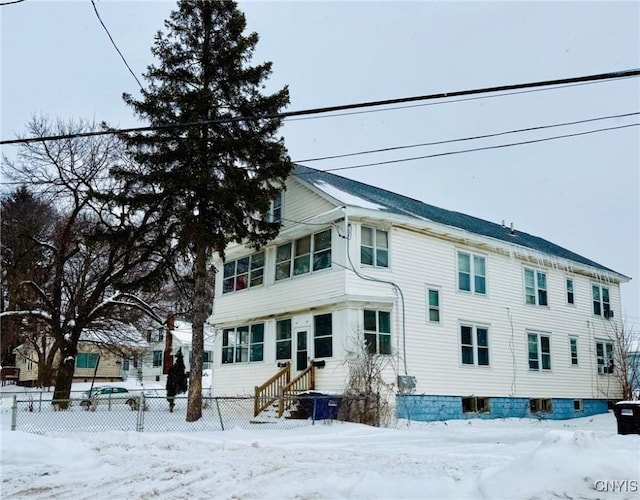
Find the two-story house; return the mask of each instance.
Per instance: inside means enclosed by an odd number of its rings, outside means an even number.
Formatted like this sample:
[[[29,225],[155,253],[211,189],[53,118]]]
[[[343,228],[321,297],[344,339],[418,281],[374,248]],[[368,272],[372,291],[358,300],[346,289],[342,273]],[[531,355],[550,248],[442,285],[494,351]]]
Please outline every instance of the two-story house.
[[[396,415],[424,421],[475,416],[567,418],[607,412],[607,401],[620,397],[615,372],[613,325],[621,319],[620,284],[630,278],[541,238],[505,226],[447,210],[342,177],[297,165],[280,197],[274,201],[271,216],[284,222],[279,236],[259,251],[240,245],[228,247],[224,263],[218,259],[214,311],[208,322],[219,330],[214,349],[214,395],[254,394],[255,389],[283,369],[290,369],[293,377],[315,367],[313,381],[315,391],[342,393],[347,375],[343,361],[350,337],[364,336],[370,352],[391,358],[393,371],[388,380],[396,384]]]

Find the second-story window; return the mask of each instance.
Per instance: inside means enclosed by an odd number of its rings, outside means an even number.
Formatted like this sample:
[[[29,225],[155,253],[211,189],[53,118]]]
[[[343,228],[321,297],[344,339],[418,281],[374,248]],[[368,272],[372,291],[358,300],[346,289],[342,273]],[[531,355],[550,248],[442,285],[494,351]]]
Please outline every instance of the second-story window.
[[[486,295],[486,257],[464,252],[458,252],[458,291],[470,292],[479,295]]]
[[[306,274],[331,267],[331,229],[328,229],[284,244],[277,247],[276,252],[276,260],[275,279],[280,280],[299,275]]]
[[[609,288],[597,285],[592,285],[593,309],[593,314],[602,316],[605,318],[611,318],[613,315],[610,307],[609,292]]]
[[[274,200],[271,201],[270,210],[269,209],[268,220],[270,222],[281,222],[283,215],[283,207],[284,193],[281,191]]]
[[[547,284],[546,273],[527,268],[524,268],[525,304],[543,306],[548,306],[547,293]]]
[[[566,285],[567,303],[572,305],[575,303],[574,290],[574,283],[572,278],[566,278]]]
[[[528,355],[529,369],[537,371],[550,370],[551,366],[550,339],[549,335],[534,333],[528,333]]]
[[[263,284],[264,272],[264,251],[256,254],[232,261],[230,261],[224,264],[223,281],[223,293],[228,293]]]
[[[387,231],[372,228],[363,226],[361,229],[361,265],[387,268],[389,264],[388,253],[388,235]]]

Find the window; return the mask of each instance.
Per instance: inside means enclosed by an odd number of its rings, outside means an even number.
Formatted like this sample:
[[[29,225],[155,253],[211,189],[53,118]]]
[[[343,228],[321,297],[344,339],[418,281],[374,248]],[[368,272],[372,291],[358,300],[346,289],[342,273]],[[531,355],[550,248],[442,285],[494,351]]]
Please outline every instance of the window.
[[[486,295],[486,270],[485,257],[462,252],[458,252],[458,290],[474,293],[480,295]]]
[[[460,332],[462,364],[468,365],[489,366],[488,328],[474,325],[460,325]]]
[[[78,353],[76,357],[76,368],[96,368],[98,361],[99,355],[96,353]]]
[[[320,315],[314,317],[314,354],[315,358],[323,358],[332,357],[332,313]]]
[[[364,332],[367,349],[370,354],[391,354],[391,329],[390,312],[384,311],[364,310]]]
[[[574,300],[574,288],[573,279],[571,278],[566,278],[566,285],[567,303],[572,305],[575,303]]]
[[[163,355],[163,351],[159,350],[155,350],[152,354],[153,354],[153,367],[158,367],[162,366]]]
[[[483,397],[462,397],[462,409],[463,413],[485,413],[490,411],[489,398]]]
[[[613,313],[610,308],[609,291],[608,287],[604,287],[597,285],[592,285],[593,307],[593,314],[602,316],[607,319],[613,317]]]
[[[224,264],[223,286],[223,293],[227,293],[244,289],[249,287],[263,285],[264,265],[264,252],[259,253],[236,260],[228,262]]]
[[[543,370],[551,370],[551,365],[550,342],[550,337],[547,335],[536,333],[528,333],[528,353],[529,369],[538,371]]]
[[[552,399],[545,399],[537,398],[535,399],[530,399],[530,411],[533,413],[537,413],[546,412],[544,413],[552,412]]]
[[[577,366],[578,364],[578,339],[574,337],[570,337],[569,341],[570,345],[570,357],[571,365],[573,366]]]
[[[439,289],[428,289],[428,306],[429,322],[436,323],[440,323],[440,310]]]
[[[598,374],[612,374],[614,370],[613,343],[604,341],[596,341],[596,350],[597,368]]]
[[[526,304],[542,306],[548,306],[547,297],[547,290],[546,273],[526,268],[524,270],[525,294]]]
[[[573,401],[574,411],[578,412],[583,411],[583,402],[581,399],[577,399]]]
[[[388,268],[388,232],[363,226],[361,229],[361,264],[364,265]]]
[[[235,329],[223,329],[222,356],[222,363],[224,364],[263,361],[264,349],[264,324],[261,323],[249,326],[242,326]]]
[[[282,221],[283,211],[284,193],[281,191],[274,200],[271,201],[268,217],[268,221],[273,223]]]
[[[281,280],[294,276],[308,273],[331,267],[331,229],[327,230],[278,246],[276,252],[276,273],[275,280]]]
[[[211,369],[212,367],[213,358],[212,354],[214,354],[210,351],[204,351],[203,354],[202,358],[203,362],[203,369]]]
[[[291,355],[292,345],[291,341],[292,337],[291,330],[291,319],[284,320],[276,321],[276,360],[286,360],[291,359]]]

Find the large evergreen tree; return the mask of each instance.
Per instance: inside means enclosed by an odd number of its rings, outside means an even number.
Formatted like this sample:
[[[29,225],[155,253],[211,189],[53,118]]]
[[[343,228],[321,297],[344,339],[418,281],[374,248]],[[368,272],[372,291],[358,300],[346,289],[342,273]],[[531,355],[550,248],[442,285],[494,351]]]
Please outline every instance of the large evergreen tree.
[[[166,31],[157,33],[152,50],[158,64],[150,65],[144,79],[149,83],[139,100],[125,93],[124,100],[141,117],[157,128],[152,132],[129,136],[126,140],[141,170],[123,168],[112,170],[113,174],[127,181],[126,203],[134,208],[155,207],[162,212],[173,229],[166,239],[178,247],[186,259],[193,264],[193,358],[190,373],[187,421],[196,421],[202,416],[202,355],[204,348],[204,325],[210,305],[206,299],[207,282],[213,278],[208,264],[214,251],[223,256],[226,245],[234,241],[258,246],[273,238],[279,229],[279,224],[269,222],[266,217],[271,202],[284,187],[284,182],[292,167],[282,138],[276,136],[282,120],[273,116],[289,103],[289,95],[286,87],[270,95],[263,95],[264,84],[271,72],[271,62],[251,66],[250,61],[259,36],[255,33],[245,34],[246,21],[235,2],[182,0],[165,24]],[[197,125],[171,126],[188,123]]]

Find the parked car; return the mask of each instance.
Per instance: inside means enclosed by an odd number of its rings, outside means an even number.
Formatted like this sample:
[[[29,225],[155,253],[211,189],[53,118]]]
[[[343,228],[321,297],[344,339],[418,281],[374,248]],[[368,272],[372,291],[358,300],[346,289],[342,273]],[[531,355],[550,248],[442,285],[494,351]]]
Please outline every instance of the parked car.
[[[92,390],[83,393],[83,398],[79,405],[86,407],[93,407],[107,405],[111,408],[111,405],[126,404],[132,409],[137,409],[138,405],[138,400],[136,396],[129,392],[126,388],[111,386],[103,386],[101,387],[97,387]]]

